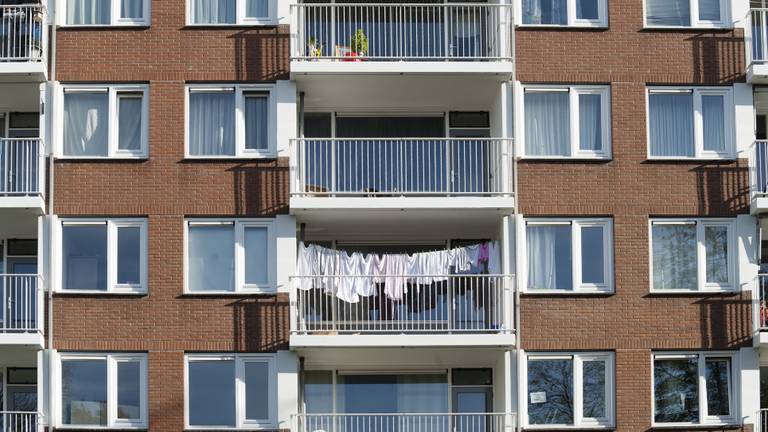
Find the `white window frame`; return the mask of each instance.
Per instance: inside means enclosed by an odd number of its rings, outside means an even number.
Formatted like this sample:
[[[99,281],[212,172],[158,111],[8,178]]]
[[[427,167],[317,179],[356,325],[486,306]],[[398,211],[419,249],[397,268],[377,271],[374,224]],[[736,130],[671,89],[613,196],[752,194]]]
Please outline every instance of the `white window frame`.
[[[56,104],[58,114],[58,130],[56,138],[55,154],[58,159],[85,159],[89,160],[110,159],[144,159],[148,157],[149,126],[149,90],[148,85],[116,85],[112,84],[98,85],[63,84],[60,88],[58,94],[59,100]],[[106,93],[108,97],[108,110],[107,114],[108,126],[107,156],[80,156],[64,154],[64,101],[66,93]],[[139,150],[122,150],[118,149],[119,141],[119,127],[118,96],[124,93],[133,94],[140,93],[142,96],[141,141]]]
[[[188,85],[185,89],[185,159],[232,159],[255,158],[277,158],[276,141],[277,107],[276,100],[275,85],[269,84],[245,84],[241,85]],[[190,110],[190,94],[194,92],[235,92],[235,155],[191,155],[189,146],[190,140],[189,116]],[[245,93],[258,92],[267,94],[268,105],[267,124],[267,149],[246,149]]]
[[[148,27],[151,23],[151,0],[142,0],[142,18],[120,18],[121,0],[110,0],[110,23],[106,24],[67,24],[67,10],[68,0],[57,0],[57,11],[63,11],[63,13],[57,14],[58,18],[58,25],[62,27],[108,27],[131,26]]]
[[[277,397],[278,393],[277,382],[276,355],[272,354],[186,354],[184,362],[184,414],[185,430],[216,430],[239,429],[276,429],[278,425],[277,418]],[[189,393],[190,389],[189,378],[189,363],[196,361],[235,361],[236,397],[236,425],[201,426],[189,425]],[[268,397],[269,405],[268,409],[269,419],[250,420],[246,418],[246,399],[245,366],[247,362],[267,363],[268,367],[269,380]]]
[[[147,366],[147,353],[93,353],[59,352],[55,364],[57,377],[55,381],[55,406],[57,413],[55,417],[56,428],[81,430],[86,429],[146,429],[148,425],[148,389]],[[107,426],[91,425],[71,425],[63,424],[62,386],[62,362],[68,360],[104,360],[107,364],[107,405],[108,419]],[[140,420],[122,420],[117,418],[118,379],[117,364],[125,361],[140,362]]]
[[[739,358],[738,353],[726,351],[709,351],[705,352],[668,352],[651,353],[651,417],[652,427],[672,427],[706,425],[738,425],[740,416],[738,412],[740,407],[739,396],[740,381],[738,364]],[[699,409],[700,423],[687,422],[659,423],[655,421],[656,406],[655,387],[655,359],[681,359],[698,357],[698,383]],[[708,416],[706,380],[706,362],[707,358],[729,358],[731,365],[729,373],[729,416]]]
[[[612,158],[611,117],[611,86],[599,85],[553,85],[519,84],[517,107],[521,107],[517,111],[517,133],[518,153],[525,159],[595,159],[608,160]],[[570,155],[544,155],[526,154],[525,137],[525,92],[569,92],[570,142]],[[602,151],[580,150],[579,96],[583,94],[595,94],[601,96],[601,125]]]
[[[705,29],[710,28],[733,28],[733,23],[731,17],[731,4],[730,0],[723,0],[720,4],[721,9],[720,14],[721,20],[717,21],[699,20],[699,0],[690,0],[690,26],[662,26],[649,24],[647,20],[647,1],[643,0],[643,20],[644,28],[649,29],[658,29],[701,28]]]
[[[264,294],[272,294],[277,291],[276,272],[276,242],[275,231],[272,219],[241,219],[235,218],[213,219],[191,218],[184,221],[184,294],[193,295],[221,295]],[[234,246],[235,268],[235,286],[233,291],[190,291],[189,286],[189,225],[210,226],[233,225],[235,238]],[[250,227],[267,228],[267,285],[246,284],[245,279],[245,229]]]
[[[57,273],[54,284],[55,292],[63,294],[99,294],[103,295],[114,294],[145,294],[148,290],[148,222],[146,218],[61,218],[54,225],[54,234],[55,256]],[[80,290],[64,289],[63,276],[63,229],[65,225],[73,226],[78,225],[92,226],[97,225],[106,225],[107,231],[107,290]],[[118,284],[117,279],[118,257],[118,231],[119,227],[138,227],[140,231],[140,269],[141,275],[139,284]]]
[[[735,219],[721,218],[650,218],[648,227],[649,261],[649,276],[650,292],[663,294],[707,292],[735,292],[738,286],[736,266],[737,243]],[[697,251],[697,290],[679,289],[654,289],[653,260],[653,227],[655,225],[675,225],[688,224],[696,226]],[[728,231],[727,269],[729,282],[724,284],[706,282],[706,257],[705,228],[713,226],[720,227],[726,227]]]
[[[733,87],[678,87],[648,86],[646,90],[646,128],[647,158],[654,160],[726,160],[735,159],[736,155],[735,144],[735,111]],[[693,120],[694,156],[654,156],[651,152],[650,94],[693,94]],[[724,134],[726,150],[724,152],[704,151],[704,132],[702,104],[702,96],[724,96]]]
[[[566,0],[567,24],[532,24],[523,22],[523,13],[522,0],[516,2],[516,7],[517,25],[521,27],[552,27],[556,28],[560,27],[591,27],[593,28],[608,27],[608,17],[607,0],[598,0],[598,10],[599,16],[597,20],[577,19],[577,0]]]
[[[520,385],[520,399],[522,403],[522,425],[527,429],[565,429],[588,428],[613,428],[615,423],[615,410],[614,406],[615,392],[615,364],[613,352],[585,352],[581,353],[571,352],[526,352],[522,367]],[[528,362],[532,360],[565,360],[571,360],[573,364],[573,372],[574,424],[557,424],[547,425],[529,424],[528,409]],[[605,399],[606,418],[583,418],[583,363],[587,361],[604,361],[606,366],[605,377],[606,388]]]
[[[186,25],[193,27],[245,26],[272,26],[278,24],[277,15],[277,0],[268,0],[269,17],[246,17],[246,7],[245,0],[236,0],[237,4],[236,9],[236,18],[235,23],[222,23],[216,24],[202,23],[200,24],[192,22],[191,0],[186,0]]]
[[[526,253],[520,254],[522,263],[519,268],[523,274],[522,285],[522,292],[529,294],[544,294],[548,295],[557,294],[563,295],[584,294],[608,294],[614,292],[613,221],[608,218],[545,218],[531,217],[525,218],[520,235],[521,240],[520,249]],[[556,289],[529,289],[527,282],[528,277],[527,270],[527,226],[546,226],[571,226],[572,276],[572,290]],[[581,276],[582,271],[581,242],[581,230],[585,227],[603,227],[604,267],[604,284],[582,283]]]

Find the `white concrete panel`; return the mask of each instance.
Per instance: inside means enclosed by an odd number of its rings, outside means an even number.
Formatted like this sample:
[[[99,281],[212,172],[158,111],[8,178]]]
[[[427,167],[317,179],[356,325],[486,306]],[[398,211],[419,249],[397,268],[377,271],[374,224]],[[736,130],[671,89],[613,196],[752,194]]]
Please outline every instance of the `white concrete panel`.
[[[288,157],[290,140],[296,137],[297,127],[297,96],[295,84],[293,82],[284,80],[277,80],[275,89],[276,103],[276,131],[277,153],[279,157]]]
[[[278,429],[291,429],[291,416],[296,414],[298,410],[299,364],[298,358],[294,353],[287,351],[278,351],[276,360],[277,368],[277,389]]]
[[[755,116],[752,85],[737,83],[734,86],[735,123],[736,143],[737,156],[744,159],[748,158],[752,145],[755,140]]]
[[[275,225],[277,272],[277,292],[290,292],[290,277],[295,274],[295,267],[297,250],[296,247],[296,221],[292,216],[284,215],[276,216]]]
[[[739,378],[741,391],[739,398],[741,402],[741,414],[744,424],[757,424],[757,414],[760,407],[760,373],[759,369],[760,361],[758,350],[754,348],[742,348],[738,357],[740,360],[739,368],[741,373]]]

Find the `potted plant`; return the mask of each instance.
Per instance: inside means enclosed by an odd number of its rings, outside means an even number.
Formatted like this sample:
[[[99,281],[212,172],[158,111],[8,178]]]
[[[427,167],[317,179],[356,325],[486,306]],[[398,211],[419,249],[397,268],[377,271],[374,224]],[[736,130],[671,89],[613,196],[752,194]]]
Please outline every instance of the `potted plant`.
[[[362,57],[366,55],[368,51],[369,46],[367,37],[362,29],[357,29],[350,39],[350,56],[355,57]],[[354,61],[360,61],[359,59]]]
[[[319,43],[315,37],[311,36],[308,40],[308,55],[313,58],[318,58],[322,56],[323,45]]]

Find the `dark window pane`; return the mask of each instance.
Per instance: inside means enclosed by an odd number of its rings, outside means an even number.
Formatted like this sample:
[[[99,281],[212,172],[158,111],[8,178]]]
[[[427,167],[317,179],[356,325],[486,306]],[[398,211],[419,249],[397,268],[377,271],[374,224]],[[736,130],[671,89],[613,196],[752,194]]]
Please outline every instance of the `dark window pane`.
[[[251,420],[264,420],[269,418],[269,397],[270,393],[269,384],[269,367],[267,363],[263,362],[245,362],[244,366],[246,393],[246,419]]]
[[[573,382],[573,361],[570,359],[528,360],[528,396],[527,394],[529,424],[535,425],[540,424],[556,424],[571,425],[574,421]]]
[[[304,118],[304,137],[309,138],[330,138],[332,135],[332,115],[329,113],[305,113]]]
[[[452,385],[468,385],[475,386],[492,385],[492,369],[486,368],[480,368],[476,369],[452,369]]]
[[[118,227],[117,231],[118,241],[118,246],[117,267],[118,277],[117,282],[120,284],[137,284],[141,283],[141,231],[140,227]]]
[[[605,361],[601,360],[595,361],[583,361],[583,417],[588,418],[606,418],[606,383],[605,379],[606,373],[606,366]]]
[[[708,358],[706,361],[706,379],[708,415],[713,416],[726,416],[730,415],[730,397],[729,393],[730,387],[729,377],[730,365],[730,359],[726,358]]]
[[[8,368],[8,375],[7,384],[37,384],[37,368]]]
[[[444,413],[448,411],[448,389],[447,378],[446,374],[420,375],[339,375],[337,382],[337,412],[344,413]]]
[[[107,360],[63,360],[61,364],[62,422],[69,425],[90,425],[107,426]]]
[[[211,361],[190,361],[188,366],[189,378],[189,403],[188,412],[190,425],[201,426],[235,426],[235,360],[213,360]]]
[[[304,395],[305,409],[307,414],[327,414],[333,412],[333,405],[332,372],[328,371],[306,371],[304,374]],[[308,430],[318,430],[313,427]],[[315,426],[311,424],[307,426]]]
[[[20,256],[21,255],[37,255],[37,239],[8,239],[8,255]]]
[[[488,112],[458,112],[454,111],[449,113],[449,123],[451,128],[486,128],[490,127],[489,114]]]
[[[445,122],[444,117],[421,117],[409,116],[397,117],[393,116],[377,117],[367,117],[352,116],[348,117],[336,117],[336,136],[340,138],[394,138],[407,137],[412,138],[435,137],[445,137]]]
[[[137,361],[121,361],[117,363],[117,390],[118,394],[117,407],[117,419],[140,419],[141,415],[141,409],[140,402],[141,398],[140,387],[140,363]]]
[[[62,231],[63,290],[94,290],[107,291],[107,227],[104,223],[96,225],[65,225]]]
[[[698,361],[696,357],[691,358],[669,359],[658,359],[654,361],[654,380],[655,410],[654,417],[656,422],[661,423],[690,422],[698,422],[700,417],[699,411],[698,384]]]
[[[590,20],[599,20],[599,0],[577,0],[576,5],[577,10],[576,13],[577,19]]]

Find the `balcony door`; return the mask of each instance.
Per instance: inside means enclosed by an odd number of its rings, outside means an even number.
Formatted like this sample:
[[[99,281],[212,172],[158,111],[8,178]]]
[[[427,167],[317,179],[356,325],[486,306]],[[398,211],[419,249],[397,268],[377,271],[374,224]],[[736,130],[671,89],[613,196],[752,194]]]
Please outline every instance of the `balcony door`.
[[[0,309],[0,328],[17,331],[33,330],[37,328],[36,321],[37,299],[37,282],[36,278],[37,270],[37,240],[28,240],[10,239],[0,244],[0,250],[4,244],[7,248],[4,252],[5,257],[4,274],[0,280],[0,295],[3,301],[3,305]]]
[[[18,194],[35,193],[38,189],[37,160],[39,156],[39,148],[36,141],[32,141],[24,138],[35,139],[39,138],[39,112],[14,112],[7,115],[7,130],[5,121],[0,129],[0,137],[7,137],[0,147],[0,193]]]
[[[37,408],[37,368],[26,368],[10,367],[8,368],[0,368],[0,413],[0,432],[23,432],[36,430],[37,420],[36,414]]]

